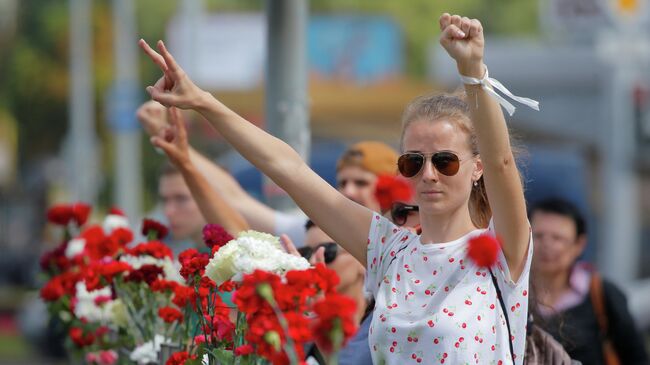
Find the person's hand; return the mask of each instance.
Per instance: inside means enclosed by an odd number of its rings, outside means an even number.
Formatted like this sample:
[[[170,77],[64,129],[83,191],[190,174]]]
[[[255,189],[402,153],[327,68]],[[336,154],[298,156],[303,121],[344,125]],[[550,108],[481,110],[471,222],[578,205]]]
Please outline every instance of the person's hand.
[[[440,43],[447,52],[457,63],[460,72],[465,76],[483,78],[484,37],[482,24],[476,19],[471,19],[457,15],[451,15],[445,12],[439,19],[441,32]]]
[[[163,150],[170,160],[177,168],[181,169],[191,164],[187,132],[181,114],[180,110],[174,107],[170,107],[168,110],[169,114],[169,119],[171,123],[170,127],[166,128],[163,136],[153,136],[150,140],[154,146]]]
[[[292,255],[296,256],[301,257],[301,255],[288,235],[282,234],[280,237],[281,242],[283,245],[286,252]],[[312,255],[309,259],[309,263],[313,266],[319,263],[325,264],[325,259],[324,254],[325,250],[324,247],[319,247]]]
[[[285,234],[281,234],[280,237],[281,242],[284,246],[285,251],[290,254],[299,257],[301,257],[301,255],[297,249],[289,236]]]
[[[167,117],[168,110],[161,104],[155,101],[151,100],[141,105],[136,112],[136,116],[146,133],[151,137],[157,136],[160,137],[165,138],[165,134],[169,129],[170,126]]]
[[[173,57],[166,48],[162,41],[158,41],[157,46],[160,53],[153,50],[144,40],[140,39],[138,44],[151,59],[162,70],[164,75],[152,86],[148,86],[147,90],[153,99],[165,106],[169,107],[173,106],[183,109],[195,109],[205,92],[193,83],[184,71],[176,62]]]

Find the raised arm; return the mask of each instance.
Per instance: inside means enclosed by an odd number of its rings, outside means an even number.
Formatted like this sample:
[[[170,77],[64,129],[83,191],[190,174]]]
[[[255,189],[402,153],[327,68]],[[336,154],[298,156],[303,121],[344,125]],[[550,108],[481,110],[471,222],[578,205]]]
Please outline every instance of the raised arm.
[[[276,232],[276,219],[278,214],[284,214],[274,210],[253,197],[245,191],[232,175],[188,145],[190,159],[194,166],[205,178],[211,187],[217,191],[225,202],[231,206],[246,219],[251,228],[260,231],[279,234],[284,232]],[[146,132],[152,137],[168,138],[171,136],[165,136],[165,131],[169,130],[169,122],[167,118],[167,109],[158,102],[152,100],[144,103],[137,111],[137,117]]]
[[[226,231],[235,236],[240,232],[249,228],[248,224],[244,218],[222,198],[221,194],[217,193],[209,184],[205,177],[196,169],[190,158],[186,130],[178,109],[172,107],[169,111],[171,122],[172,120],[169,136],[171,141],[167,141],[166,138],[158,136],[151,137],[151,141],[153,145],[163,150],[169,158],[172,163],[179,169],[195,200],[201,212],[208,223],[214,223],[223,226]]]
[[[484,179],[488,198],[492,209],[495,231],[502,240],[503,249],[513,280],[517,280],[523,271],[529,241],[530,229],[526,214],[526,209],[522,183],[510,145],[509,135],[504,116],[499,103],[478,85],[465,85],[467,99],[478,141],[480,156],[484,170]],[[482,25],[478,20],[445,13],[440,18],[440,27],[442,31],[440,42],[452,58],[456,60],[459,73],[464,76],[482,79],[486,71],[483,61],[484,49],[484,39]]]
[[[287,144],[253,125],[229,109],[209,94],[197,87],[177,64],[162,42],[158,42],[159,55],[141,39],[140,45],[164,73],[163,77],[147,89],[153,99],[164,105],[196,110],[206,118],[235,149],[288,193],[305,213],[330,236],[362,263],[366,263],[366,241],[373,212],[344,197],[308,167],[296,152]]]

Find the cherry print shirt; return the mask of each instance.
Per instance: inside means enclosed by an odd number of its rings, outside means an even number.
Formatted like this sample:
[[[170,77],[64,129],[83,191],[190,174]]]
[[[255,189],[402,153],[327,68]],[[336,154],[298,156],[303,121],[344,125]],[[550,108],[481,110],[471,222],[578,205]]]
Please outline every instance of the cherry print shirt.
[[[505,320],[489,270],[477,266],[467,255],[468,239],[484,233],[494,234],[493,223],[486,229],[477,229],[451,242],[422,245],[419,236],[407,230],[401,229],[382,216],[375,214],[372,219],[368,240],[366,289],[375,295],[376,304],[369,332],[369,344],[374,364],[512,364],[508,341],[508,332]],[[530,266],[532,257],[532,240],[531,236],[524,270],[516,283],[512,281],[503,252],[499,250],[497,261],[492,269],[504,299],[513,337],[514,363],[518,365],[523,363],[528,306],[528,286]]]

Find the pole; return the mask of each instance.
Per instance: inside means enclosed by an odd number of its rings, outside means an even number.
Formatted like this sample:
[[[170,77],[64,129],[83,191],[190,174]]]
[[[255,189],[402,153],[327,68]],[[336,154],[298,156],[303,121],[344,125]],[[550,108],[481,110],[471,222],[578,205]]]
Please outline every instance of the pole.
[[[96,201],[98,182],[98,164],[97,141],[95,133],[95,117],[92,64],[92,28],[90,22],[92,18],[92,0],[70,0],[70,70],[71,78],[70,101],[70,128],[68,140],[71,148],[69,155],[68,186],[72,186],[71,198],[76,201],[83,201],[93,205]]]
[[[267,24],[268,28],[267,35],[266,101],[266,119],[269,132],[288,143],[302,156],[305,161],[309,160],[310,140],[307,77],[307,54],[306,43],[308,12],[308,5],[306,0],[266,0]],[[269,179],[265,177],[263,189],[270,205],[274,208],[284,210],[296,208],[290,197]]]
[[[142,181],[141,160],[141,134],[135,118],[135,112],[139,102],[139,86],[137,74],[137,40],[135,28],[135,15],[132,0],[113,0],[113,10],[115,65],[115,78],[109,103],[109,120],[115,133],[115,197],[118,205],[131,220],[140,218],[141,214]]]

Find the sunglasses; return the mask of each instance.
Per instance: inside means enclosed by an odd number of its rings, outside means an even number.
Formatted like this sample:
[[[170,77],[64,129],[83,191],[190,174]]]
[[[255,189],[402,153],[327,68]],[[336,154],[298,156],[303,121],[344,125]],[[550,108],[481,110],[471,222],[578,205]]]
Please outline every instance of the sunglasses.
[[[447,151],[442,151],[428,154],[417,152],[409,152],[401,155],[398,160],[398,171],[405,177],[409,178],[418,174],[423,168],[426,162],[427,157],[430,156],[431,162],[437,171],[446,176],[454,176],[459,170],[461,161],[457,154]]]
[[[419,211],[419,207],[416,205],[411,205],[399,202],[397,202],[392,204],[391,209],[391,216],[393,223],[399,226],[403,226],[406,222],[410,213]]]
[[[338,253],[338,245],[332,241],[327,243],[323,243],[316,246],[317,247],[306,246],[299,248],[298,251],[305,259],[309,260],[314,253],[321,247],[325,247],[324,256],[325,260],[325,264],[329,264],[333,262],[336,258]]]

